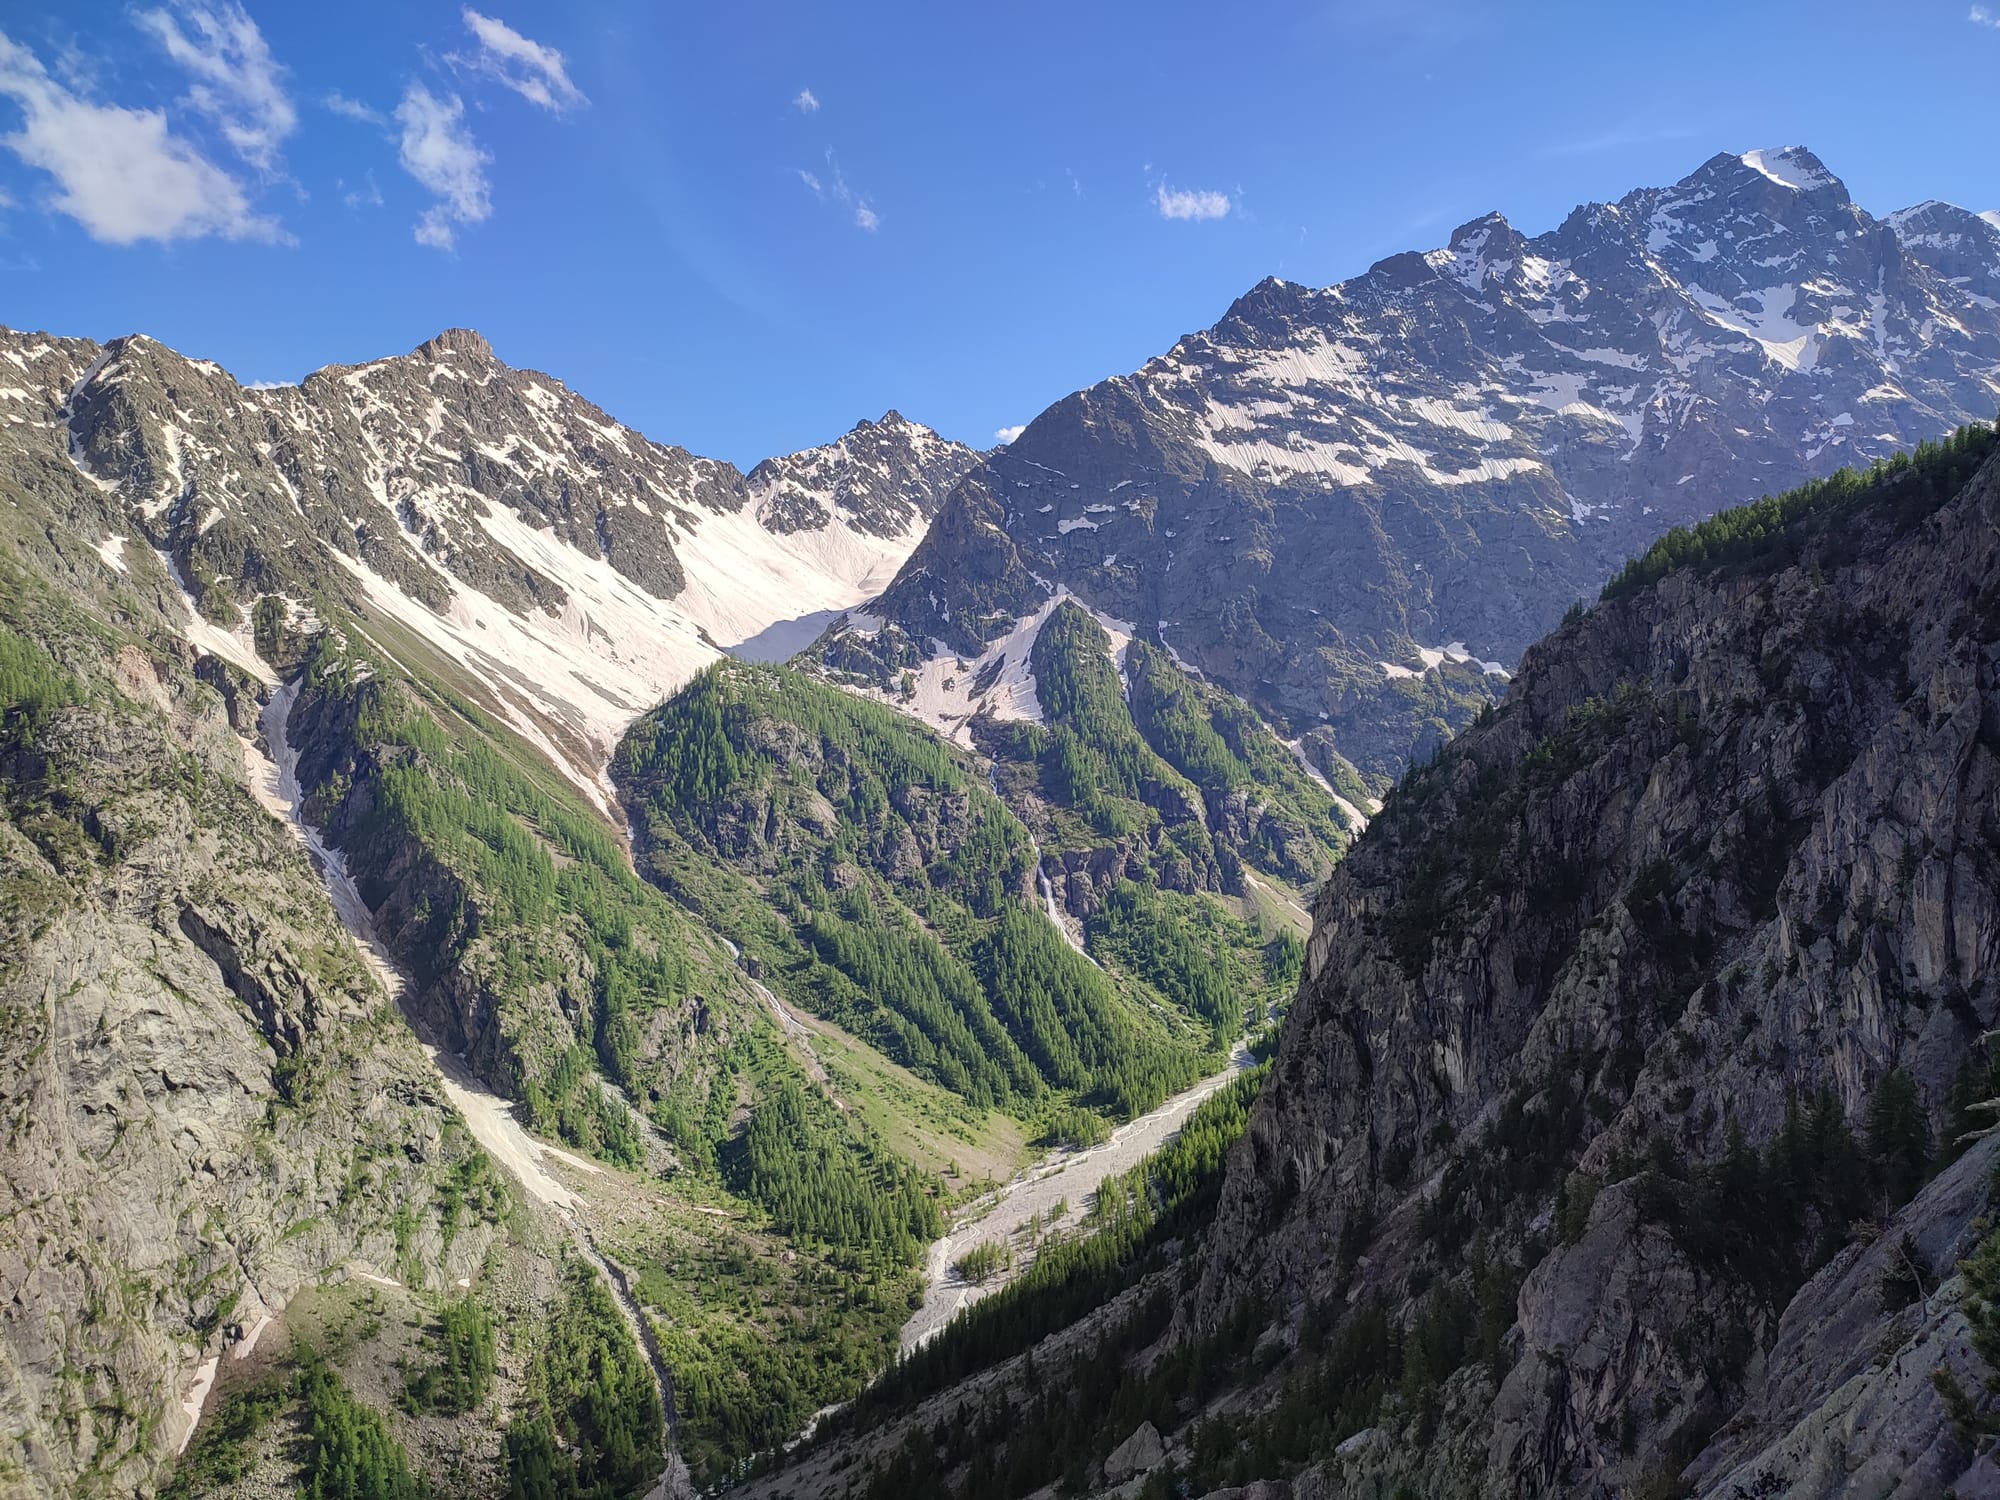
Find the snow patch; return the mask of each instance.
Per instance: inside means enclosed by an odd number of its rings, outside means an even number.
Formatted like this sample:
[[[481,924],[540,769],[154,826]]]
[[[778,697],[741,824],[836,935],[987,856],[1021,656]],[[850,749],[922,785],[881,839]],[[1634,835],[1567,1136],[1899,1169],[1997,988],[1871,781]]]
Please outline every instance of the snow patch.
[[[123,535],[113,535],[100,542],[95,549],[107,567],[121,574],[128,574],[129,570],[124,559],[126,539]]]
[[[1761,149],[1744,153],[1740,159],[1747,165],[1773,182],[1798,191],[1808,191],[1830,185],[1836,180],[1820,166],[1800,146],[1780,149]]]

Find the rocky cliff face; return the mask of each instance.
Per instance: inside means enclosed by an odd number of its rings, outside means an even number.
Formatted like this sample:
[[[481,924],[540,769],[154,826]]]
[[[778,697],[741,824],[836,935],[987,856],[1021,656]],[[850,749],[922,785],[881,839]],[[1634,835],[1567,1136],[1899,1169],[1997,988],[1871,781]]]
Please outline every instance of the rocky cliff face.
[[[1227,1179],[1190,1325],[1207,1328],[1252,1294],[1279,1306],[1380,1294],[1415,1314],[1477,1259],[1524,1275],[1496,1362],[1451,1377],[1441,1440],[1424,1446],[1400,1423],[1342,1474],[1400,1476],[1432,1492],[1609,1495],[1685,1474],[1706,1493],[1839,1494],[1870,1473],[1891,1493],[1941,1493],[1972,1460],[1929,1376],[1974,1365],[1954,1303],[1940,1295],[1987,1199],[1985,1146],[1890,1216],[1922,1173],[1923,1145],[1953,1130],[1948,1098],[2000,1009],[2000,461],[1990,460],[1952,499],[1916,472],[1801,522],[1741,562],[1684,568],[1569,623],[1530,652],[1507,703],[1401,786],[1318,898],[1306,977],[1269,1086]],[[1899,1192],[1881,1158],[1899,1117],[1918,1164]],[[1885,1277],[1925,1288],[1897,1302]]]
[[[974,656],[1060,586],[1170,647],[1296,732],[1326,722],[1349,759],[1385,779],[1475,712],[1520,654],[1629,555],[1672,526],[1990,416],[2000,392],[2000,230],[1984,218],[1936,203],[1877,221],[1807,150],[1717,156],[1678,184],[1579,208],[1553,232],[1526,238],[1496,213],[1461,227],[1442,250],[1391,257],[1356,279],[1320,290],[1266,280],[1217,322],[1141,368],[1059,401],[969,475],[875,610],[915,639]]]
[[[253,801],[223,696],[194,677],[178,654],[115,641],[50,606],[35,627],[72,669],[39,708],[12,707],[0,728],[0,1026],[0,1118],[5,1118],[0,1315],[0,1489],[10,1494],[142,1493],[187,1437],[220,1361],[251,1346],[302,1285],[364,1274],[440,1286],[478,1266],[493,1234],[485,1223],[446,1226],[440,1212],[444,1183],[473,1150],[432,1073],[342,932],[302,848]],[[42,649],[7,633],[7,682]]]

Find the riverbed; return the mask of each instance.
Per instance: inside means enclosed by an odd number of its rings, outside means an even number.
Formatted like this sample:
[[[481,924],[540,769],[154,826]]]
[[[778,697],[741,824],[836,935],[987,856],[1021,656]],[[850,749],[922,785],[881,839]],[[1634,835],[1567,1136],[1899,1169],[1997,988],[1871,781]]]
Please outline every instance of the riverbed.
[[[1255,1064],[1246,1046],[1240,1043],[1227,1068],[1166,1101],[1155,1110],[1118,1128],[1108,1140],[1089,1148],[1055,1153],[1026,1168],[1007,1184],[961,1208],[946,1236],[932,1244],[927,1255],[924,1303],[902,1329],[901,1348],[906,1354],[934,1337],[957,1313],[1007,1284],[1032,1262],[1032,1252],[1023,1235],[1033,1224],[1044,1230],[1076,1227],[1103,1181],[1126,1171],[1168,1142],[1200,1102]],[[1014,1244],[1014,1265],[978,1283],[968,1282],[951,1271],[951,1265],[980,1243]]]

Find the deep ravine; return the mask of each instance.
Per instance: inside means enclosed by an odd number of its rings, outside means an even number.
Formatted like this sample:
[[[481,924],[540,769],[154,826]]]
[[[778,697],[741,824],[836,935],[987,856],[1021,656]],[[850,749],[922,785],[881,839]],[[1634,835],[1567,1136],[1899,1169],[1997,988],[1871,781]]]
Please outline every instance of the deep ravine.
[[[645,1500],[677,1500],[694,1494],[687,1467],[671,1444],[676,1422],[672,1376],[645,1314],[632,1293],[626,1272],[602,1251],[579,1208],[584,1196],[561,1183],[544,1168],[544,1158],[552,1158],[583,1174],[601,1173],[599,1165],[532,1136],[513,1116],[513,1104],[492,1093],[452,1057],[420,1036],[423,1051],[436,1069],[446,1093],[479,1144],[535,1199],[559,1215],[582,1257],[594,1266],[651,1366],[670,1444],[660,1476]],[[296,772],[297,754],[288,741],[288,719],[300,685],[296,679],[274,690],[260,720],[269,755],[245,738],[245,765],[254,796],[303,841],[339,916],[367,964],[399,1006],[405,1006],[412,981],[379,940],[370,911],[348,871],[343,852],[328,845],[303,816]]]

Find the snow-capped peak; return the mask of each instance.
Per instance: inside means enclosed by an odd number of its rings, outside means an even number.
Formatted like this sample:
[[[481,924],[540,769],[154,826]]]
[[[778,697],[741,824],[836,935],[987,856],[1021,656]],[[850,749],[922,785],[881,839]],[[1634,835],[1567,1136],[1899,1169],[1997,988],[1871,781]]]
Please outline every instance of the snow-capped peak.
[[[1740,159],[1744,164],[1772,181],[1797,191],[1812,191],[1839,184],[1837,180],[1810,150],[1799,145],[1778,149],[1759,149],[1743,153]]]

